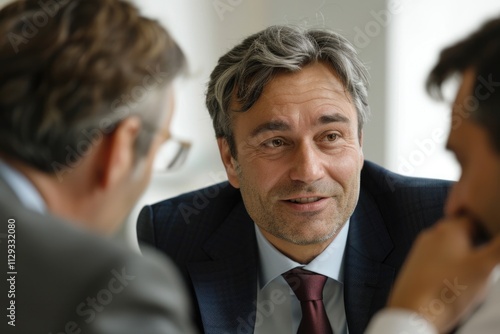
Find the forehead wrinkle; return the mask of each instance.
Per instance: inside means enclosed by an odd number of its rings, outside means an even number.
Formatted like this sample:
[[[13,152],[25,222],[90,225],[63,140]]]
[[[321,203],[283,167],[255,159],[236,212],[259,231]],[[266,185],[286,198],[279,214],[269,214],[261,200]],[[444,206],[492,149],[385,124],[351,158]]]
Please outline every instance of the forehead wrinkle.
[[[269,100],[273,102],[277,105],[288,104],[294,104],[307,103],[316,100],[324,100],[322,99],[332,100],[336,101],[338,97],[344,98],[348,101],[350,101],[350,97],[348,93],[342,85],[342,89],[339,89],[325,86],[320,88],[314,87],[315,88],[310,88],[304,91],[292,92],[285,88],[284,91],[276,92],[272,94],[264,91],[261,98]],[[316,94],[320,93],[320,96],[315,96],[308,98],[306,97],[312,93]],[[298,97],[303,97],[301,96],[306,96],[305,100],[296,101]],[[283,99],[286,101],[279,101]],[[287,86],[291,86],[288,83]],[[289,99],[290,96],[293,99]]]
[[[286,109],[287,106],[299,107],[304,104],[307,104],[312,102],[316,102],[312,108],[315,110],[326,109],[331,109],[341,111],[345,111],[346,107],[349,108],[351,102],[348,100],[344,100],[334,99],[329,97],[313,98],[315,97],[309,99],[298,102],[290,101],[274,101],[271,108],[275,108],[282,114],[288,114],[291,110]]]
[[[294,127],[284,120],[272,120],[267,122],[263,123],[258,126],[251,132],[250,136],[254,137],[264,132],[269,131],[289,131]],[[313,124],[313,126],[325,125],[333,123],[344,123],[348,124],[351,122],[349,118],[345,116],[340,113],[333,113],[331,114],[324,114],[319,117]],[[298,121],[299,123],[302,113],[300,113],[296,116],[299,118]]]
[[[330,109],[320,113],[317,118],[313,121],[312,126],[316,126],[325,125],[333,123],[340,123],[349,124],[351,123],[351,119],[342,113],[343,107],[335,102],[330,100],[315,107],[316,110],[328,108]],[[294,120],[291,124],[288,120],[291,114],[282,109],[282,116],[278,116],[279,118],[272,119],[266,122],[260,124],[249,134],[252,138],[264,132],[271,131],[289,131],[294,128]],[[296,122],[300,123],[302,118],[308,118],[308,112],[301,112],[297,110],[297,112],[293,112],[294,116],[291,117],[296,118]],[[334,110],[339,110],[339,112]]]

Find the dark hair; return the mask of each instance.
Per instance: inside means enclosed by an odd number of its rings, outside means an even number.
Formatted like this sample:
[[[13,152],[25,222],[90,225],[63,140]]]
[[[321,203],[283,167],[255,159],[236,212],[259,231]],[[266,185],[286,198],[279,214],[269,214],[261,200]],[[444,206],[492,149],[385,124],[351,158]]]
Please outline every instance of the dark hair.
[[[335,32],[324,29],[313,29],[307,30],[292,26],[285,25],[269,27],[249,37],[220,58],[217,65],[211,74],[206,95],[206,104],[212,118],[215,132],[217,138],[226,137],[233,157],[237,155],[231,125],[231,118],[230,109],[231,100],[235,97],[241,106],[241,112],[247,111],[259,98],[266,84],[279,72],[295,72],[307,65],[321,60],[334,69],[346,90],[350,93],[357,111],[359,136],[369,111],[367,97],[368,75],[365,67],[358,57],[355,49],[345,38]]]
[[[184,55],[176,43],[159,23],[142,16],[135,7],[126,1],[118,0],[70,0],[46,3],[34,0],[14,1],[0,10],[0,35],[4,36],[0,43],[0,152],[9,157],[19,160],[45,172],[55,172],[56,166],[67,165],[70,152],[77,152],[78,159],[88,151],[89,142],[111,132],[116,124],[133,113],[143,118],[147,112],[142,100],[148,100],[151,92],[160,92],[160,88],[167,86],[184,65]],[[137,156],[149,147],[153,135],[142,129],[137,142]],[[158,119],[160,111],[149,111]],[[75,153],[70,161],[75,159]]]
[[[443,50],[440,55],[438,62],[432,70],[427,81],[427,90],[433,97],[442,98],[441,88],[444,82],[454,74],[463,72],[468,69],[474,70],[476,78],[471,96],[477,106],[474,110],[469,110],[472,119],[486,129],[496,150],[500,153],[500,17],[487,22],[478,30],[459,42]],[[482,92],[480,97],[478,91]]]

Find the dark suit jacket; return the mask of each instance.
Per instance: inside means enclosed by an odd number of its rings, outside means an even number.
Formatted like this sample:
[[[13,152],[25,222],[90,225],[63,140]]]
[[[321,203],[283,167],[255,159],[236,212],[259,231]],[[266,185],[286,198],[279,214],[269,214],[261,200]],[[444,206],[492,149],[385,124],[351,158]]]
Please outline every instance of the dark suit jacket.
[[[239,191],[225,182],[152,205],[144,207],[139,216],[137,229],[140,242],[150,244],[162,250],[174,260],[191,286],[192,299],[199,312],[198,325],[207,333],[252,333],[255,321],[258,269],[258,250],[253,222],[246,211]],[[450,183],[446,181],[404,177],[390,172],[366,160],[361,175],[361,187],[359,201],[351,219],[345,254],[344,283],[345,310],[350,334],[362,333],[375,312],[384,306],[395,277],[417,234],[440,218],[444,202]]]
[[[34,334],[38,333],[123,334],[194,333],[195,329],[190,320],[187,293],[173,265],[161,255],[150,252],[146,258],[123,248],[112,240],[101,238],[79,230],[70,223],[61,221],[51,215],[41,215],[24,208],[11,190],[0,177],[0,292],[1,314],[0,333]],[[8,260],[16,260],[12,268],[8,268]],[[15,327],[7,324],[14,320]],[[16,223],[9,227],[8,221]],[[8,274],[11,270],[18,275]],[[8,259],[9,248],[11,253]]]

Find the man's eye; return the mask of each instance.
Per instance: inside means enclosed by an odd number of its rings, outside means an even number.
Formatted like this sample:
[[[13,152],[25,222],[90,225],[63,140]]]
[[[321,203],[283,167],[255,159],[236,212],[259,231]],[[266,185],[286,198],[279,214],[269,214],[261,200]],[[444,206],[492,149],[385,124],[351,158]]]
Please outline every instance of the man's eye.
[[[274,138],[264,143],[264,145],[271,148],[275,148],[283,146],[285,143],[283,139],[278,138]]]
[[[338,139],[339,135],[336,133],[331,133],[326,135],[326,140],[329,141],[334,141]]]
[[[274,139],[272,140],[271,141],[271,146],[274,147],[278,147],[283,146],[284,143],[283,140],[279,139]]]

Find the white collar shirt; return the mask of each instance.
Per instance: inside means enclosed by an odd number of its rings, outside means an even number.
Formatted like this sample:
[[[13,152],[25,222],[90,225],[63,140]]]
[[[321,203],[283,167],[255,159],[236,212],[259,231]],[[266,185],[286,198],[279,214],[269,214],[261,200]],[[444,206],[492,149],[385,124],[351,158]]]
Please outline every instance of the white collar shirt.
[[[256,313],[247,316],[255,318],[255,326],[254,333],[259,334],[296,333],[299,326],[302,315],[300,303],[286,281],[281,275],[289,270],[298,267],[324,275],[328,278],[323,291],[323,298],[326,312],[334,333],[339,334],[348,334],[344,303],[343,280],[343,261],[349,226],[349,219],[339,233],[326,249],[312,261],[305,266],[290,259],[277,250],[262,234],[259,228],[255,225],[260,261],[260,266],[256,307]],[[250,323],[252,319],[243,319]]]
[[[0,177],[3,179],[16,195],[24,207],[40,213],[46,213],[46,205],[43,198],[37,189],[27,177],[1,160],[0,161]]]

